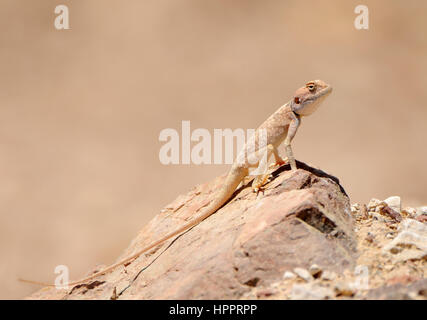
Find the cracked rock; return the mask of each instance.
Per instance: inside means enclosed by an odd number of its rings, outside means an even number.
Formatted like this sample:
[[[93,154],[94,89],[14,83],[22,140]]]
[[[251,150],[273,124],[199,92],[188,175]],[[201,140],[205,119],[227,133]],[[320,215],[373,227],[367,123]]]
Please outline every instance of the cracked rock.
[[[313,278],[307,269],[314,264],[338,273],[354,268],[356,261],[356,243],[349,199],[336,178],[318,169],[313,168],[301,162],[297,162],[299,170],[291,171],[289,165],[282,166],[272,173],[273,180],[265,186],[264,194],[255,195],[250,186],[245,185],[236,191],[230,201],[215,213],[194,227],[173,239],[169,240],[137,258],[125,266],[120,266],[100,277],[101,284],[95,287],[85,287],[85,291],[73,290],[58,292],[50,287],[32,294],[31,299],[48,299],[52,297],[61,299],[238,299],[246,296],[256,289],[266,287],[283,279],[284,271],[299,268],[306,271],[297,271],[300,277],[308,279]],[[221,176],[208,183],[197,186],[186,195],[181,196],[147,224],[117,260],[121,260],[198,216],[199,210],[209,202],[223,184],[225,176]],[[326,294],[315,293],[320,297]]]
[[[388,244],[383,248],[383,252],[392,256],[395,261],[418,260],[427,256],[427,225],[412,219],[406,219],[401,222],[398,235]]]

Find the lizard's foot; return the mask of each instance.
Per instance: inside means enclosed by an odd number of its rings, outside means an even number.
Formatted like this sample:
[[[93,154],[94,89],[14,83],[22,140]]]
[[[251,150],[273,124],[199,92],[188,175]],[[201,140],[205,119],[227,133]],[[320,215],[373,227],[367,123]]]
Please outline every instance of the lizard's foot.
[[[276,161],[275,162],[276,165],[279,166],[285,165],[289,162],[287,157],[283,159],[281,158],[280,160]]]
[[[269,169],[273,169],[289,163],[287,156],[285,159],[279,158],[281,159],[276,159],[274,163],[272,163],[269,167]]]
[[[255,178],[252,184],[252,188],[253,192],[257,193],[257,195],[260,191],[264,191],[263,190],[264,185],[271,181],[272,176],[269,172],[268,174],[260,175]]]

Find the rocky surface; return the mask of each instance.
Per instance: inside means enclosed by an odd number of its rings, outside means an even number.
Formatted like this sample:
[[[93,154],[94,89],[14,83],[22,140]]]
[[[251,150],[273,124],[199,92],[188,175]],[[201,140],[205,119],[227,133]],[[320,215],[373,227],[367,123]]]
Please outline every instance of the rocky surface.
[[[313,279],[304,279],[298,275],[301,271],[286,272],[282,280],[271,285],[268,289],[269,295],[265,295],[266,289],[255,288],[244,297],[248,299],[405,299],[425,300],[427,296],[426,262],[427,254],[427,212],[426,207],[415,208],[407,207],[402,209],[400,197],[394,196],[384,200],[372,199],[367,205],[353,204],[351,208],[356,236],[358,256],[354,270],[348,269],[341,273],[336,273],[327,268],[320,268],[312,265],[307,271],[316,270]]]
[[[87,283],[64,290],[45,288],[32,295],[31,299],[376,299],[402,298],[421,299],[426,297],[425,264],[426,260],[426,229],[424,209],[401,208],[400,198],[396,197],[382,201],[373,199],[368,205],[352,205],[337,178],[299,162],[297,172],[289,172],[289,166],[283,166],[274,172],[272,181],[267,185],[264,193],[254,194],[249,183],[238,189],[231,200],[213,215],[177,238],[168,242],[141,256],[129,264]],[[139,234],[118,261],[145,245],[194,218],[200,208],[206,205],[224,181],[223,175],[209,183],[197,186],[187,194],[180,196],[151,221]],[[93,273],[105,266],[99,266]]]

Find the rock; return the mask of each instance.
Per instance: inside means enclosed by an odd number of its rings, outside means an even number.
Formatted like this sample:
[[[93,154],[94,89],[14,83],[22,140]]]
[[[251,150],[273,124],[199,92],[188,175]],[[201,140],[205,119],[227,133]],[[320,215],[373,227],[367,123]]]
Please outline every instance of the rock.
[[[422,206],[424,207],[419,207],[417,208],[414,216],[417,217],[421,216],[422,215],[427,215],[427,206]]]
[[[371,215],[372,215],[372,219],[380,221],[384,223],[386,223],[388,220],[385,216],[375,212],[372,212]]]
[[[425,206],[417,208],[415,214],[413,216],[416,220],[423,223],[427,223],[427,206]]]
[[[259,298],[264,298],[269,297],[277,293],[277,291],[272,289],[267,288],[259,291],[257,291],[256,296]]]
[[[317,265],[318,264],[314,264],[310,266],[309,271],[311,275],[315,278],[317,278],[321,275],[322,271],[322,268]]]
[[[396,211],[387,205],[380,207],[379,212],[383,215],[387,216],[398,222],[402,221],[402,218],[400,214],[400,211]]]
[[[328,270],[326,270],[322,272],[321,278],[322,280],[331,281],[335,280],[336,276],[336,274],[335,273]]]
[[[48,299],[54,296],[61,299],[156,299],[239,299],[250,293],[254,287],[266,286],[282,280],[284,272],[298,267],[308,269],[313,263],[338,273],[355,267],[357,257],[355,237],[349,199],[336,178],[297,161],[298,170],[290,172],[288,164],[274,171],[272,181],[268,183],[263,194],[258,196],[246,185],[237,190],[230,201],[215,213],[188,231],[140,256],[126,266],[121,266],[94,280],[60,293],[54,288],[46,288],[35,293],[29,298],[36,299]],[[198,186],[169,205],[142,230],[117,260],[121,260],[196,217],[200,208],[206,205],[224,181],[224,175],[208,183]]]
[[[375,212],[377,207],[381,206],[383,203],[384,202],[380,200],[375,198],[372,198],[369,202],[367,206],[369,212]]]
[[[297,276],[293,273],[289,271],[286,271],[283,276],[283,279],[286,280],[295,279],[296,277]]]
[[[365,220],[369,219],[368,209],[366,205],[364,204],[363,204],[360,210],[361,219]]]
[[[394,269],[394,265],[392,264],[386,264],[388,265],[384,265],[383,268],[384,270],[388,272]]]
[[[427,225],[412,219],[404,219],[401,223],[398,229],[399,233],[392,241],[383,248],[383,252],[392,256],[395,261],[418,260],[427,256]]]
[[[397,221],[402,221],[400,213],[401,209],[400,197],[395,196],[385,199],[387,200],[382,201],[375,198],[371,199],[367,207],[369,214],[373,216],[373,218],[385,222],[386,220],[378,217],[378,214],[389,217]]]
[[[416,214],[417,210],[415,208],[409,207],[404,207],[406,208],[402,209],[401,214],[405,217],[407,218],[410,217],[412,218],[416,216]]]
[[[353,214],[357,213],[360,209],[360,205],[357,203],[355,203],[351,205],[351,211]]]
[[[316,300],[329,299],[334,297],[334,292],[329,288],[314,284],[310,283],[304,284],[295,284],[292,288],[290,296],[291,300]]]
[[[313,276],[310,273],[310,272],[305,269],[301,268],[294,268],[294,273],[299,277],[304,280],[308,282],[313,280]]]
[[[392,196],[384,200],[384,201],[388,206],[389,207],[395,211],[395,212],[400,213],[401,211],[401,198],[398,196]]]
[[[391,285],[398,284],[405,284],[405,285],[421,280],[417,277],[416,277],[406,274],[402,274],[393,277],[387,280],[387,284]]]
[[[427,300],[427,279],[423,279],[418,281],[414,282],[409,285],[399,283],[391,286],[386,285],[370,290],[364,298],[372,300],[392,300],[415,299],[420,299]]]
[[[367,236],[365,238],[366,241],[370,243],[372,243],[374,241],[375,237],[372,233],[368,232]]]
[[[386,234],[386,238],[389,239],[393,239],[395,237],[395,233],[393,232],[389,232]]]
[[[355,288],[354,288],[349,284],[345,282],[339,281],[341,282],[337,282],[334,286],[335,292],[337,296],[341,296],[352,297],[355,293]]]

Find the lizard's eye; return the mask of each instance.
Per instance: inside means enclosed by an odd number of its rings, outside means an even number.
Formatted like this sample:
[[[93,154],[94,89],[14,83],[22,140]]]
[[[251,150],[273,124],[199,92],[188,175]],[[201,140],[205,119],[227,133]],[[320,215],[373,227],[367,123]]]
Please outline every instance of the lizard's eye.
[[[300,104],[300,102],[301,102],[299,97],[296,97],[295,96],[294,101],[296,104]]]
[[[311,92],[315,90],[315,85],[313,84],[308,84],[307,87],[309,90],[310,92],[311,90]]]

